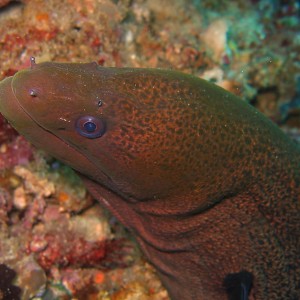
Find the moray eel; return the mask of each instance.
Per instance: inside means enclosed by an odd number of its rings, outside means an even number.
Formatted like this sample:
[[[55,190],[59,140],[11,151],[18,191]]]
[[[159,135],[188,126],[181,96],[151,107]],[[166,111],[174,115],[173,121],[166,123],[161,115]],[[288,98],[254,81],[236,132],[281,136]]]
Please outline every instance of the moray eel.
[[[292,141],[275,125],[252,107],[235,96],[215,85],[194,76],[168,70],[151,69],[105,68],[94,63],[80,64],[46,62],[38,64],[32,58],[31,67],[3,80],[0,85],[0,111],[18,131],[34,144],[75,169],[81,176],[90,192],[128,228],[132,231],[145,255],[154,266],[173,300],[209,299],[281,299],[300,299],[300,152],[298,145]]]

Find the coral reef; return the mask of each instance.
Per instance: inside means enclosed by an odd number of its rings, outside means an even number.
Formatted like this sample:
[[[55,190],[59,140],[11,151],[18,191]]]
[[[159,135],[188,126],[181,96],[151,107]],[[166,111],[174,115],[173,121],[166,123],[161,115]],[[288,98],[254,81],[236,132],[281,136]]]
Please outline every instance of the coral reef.
[[[35,160],[28,166],[15,166],[11,171],[6,173],[0,185],[0,252],[1,262],[11,266],[18,272],[17,283],[22,290],[22,299],[26,299],[51,294],[53,298],[64,299],[68,294],[79,295],[93,295],[98,299],[103,299],[114,290],[118,291],[121,287],[125,270],[127,278],[133,284],[137,279],[143,282],[143,278],[148,275],[141,271],[131,275],[135,264],[142,266],[146,263],[140,259],[140,254],[134,242],[128,239],[128,233],[110,216],[99,207],[86,192],[78,177],[68,168],[50,159],[46,162],[41,154],[36,153]],[[154,299],[164,291],[154,273],[148,289],[155,284],[158,288],[152,294]]]
[[[38,62],[47,61],[87,62],[95,61],[104,66],[170,68],[193,74],[214,82],[249,101],[280,126],[291,137],[300,142],[300,125],[299,76],[300,68],[299,1],[238,0],[234,1],[199,0],[136,0],[102,1],[80,0],[30,0],[18,1],[0,0],[0,80],[29,65],[29,56],[35,56]],[[69,295],[82,299],[169,299],[152,268],[144,262],[126,230],[111,216],[101,210],[71,170],[41,152],[37,151],[0,116],[0,264],[12,267],[17,273],[16,283],[21,289],[22,299],[41,297],[53,299],[68,299]],[[26,275],[22,271],[29,270]]]

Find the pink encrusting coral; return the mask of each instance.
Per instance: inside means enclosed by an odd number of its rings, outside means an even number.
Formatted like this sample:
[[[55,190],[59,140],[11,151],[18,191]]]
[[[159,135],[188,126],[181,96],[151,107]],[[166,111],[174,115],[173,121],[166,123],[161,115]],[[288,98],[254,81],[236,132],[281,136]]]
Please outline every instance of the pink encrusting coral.
[[[0,145],[4,143],[4,142],[8,142],[12,141],[15,137],[19,135],[13,127],[6,121],[2,115],[0,115]]]
[[[70,267],[74,268],[91,267],[97,267],[103,270],[108,270],[117,267],[124,268],[132,264],[136,249],[132,244],[122,237],[112,238],[108,225],[104,220],[101,210],[95,207],[89,208],[84,214],[71,217],[67,214],[62,212],[61,208],[56,205],[48,205],[43,212],[41,223],[33,228],[31,237],[26,246],[26,251],[28,254],[33,253],[37,261],[43,269],[49,271],[54,265],[61,268]]]
[[[33,153],[33,149],[29,142],[25,140],[25,138],[18,136],[17,132],[10,126],[4,118],[0,114],[0,171],[6,169],[11,168],[16,165],[20,164],[24,164],[28,162],[32,157]]]
[[[59,240],[53,233],[49,233],[45,236],[43,241],[31,241],[28,252],[36,252],[36,259],[43,269],[50,270],[55,265],[59,267],[63,267],[72,266],[73,268],[90,267],[97,267],[106,270],[117,267],[122,268],[130,266],[131,261],[126,262],[126,258],[129,258],[129,250],[133,251],[132,246],[127,243],[127,248],[125,239],[113,240],[108,240],[93,242],[87,241],[82,238],[74,237],[70,232],[65,234]],[[42,244],[42,248],[35,249],[36,243]]]

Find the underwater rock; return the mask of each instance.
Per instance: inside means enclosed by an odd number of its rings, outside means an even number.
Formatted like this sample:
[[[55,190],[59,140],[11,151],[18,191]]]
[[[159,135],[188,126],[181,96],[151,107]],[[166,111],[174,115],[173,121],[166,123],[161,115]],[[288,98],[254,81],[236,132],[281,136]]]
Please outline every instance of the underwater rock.
[[[31,299],[44,291],[46,286],[46,281],[47,277],[44,271],[41,267],[36,261],[32,255],[25,256],[17,263],[15,268],[19,270],[18,282],[18,286],[22,287],[22,298],[23,300],[27,299]]]
[[[16,272],[4,264],[0,264],[0,299],[7,300],[18,300],[22,299],[20,297],[21,289],[13,284],[12,282],[16,276]]]

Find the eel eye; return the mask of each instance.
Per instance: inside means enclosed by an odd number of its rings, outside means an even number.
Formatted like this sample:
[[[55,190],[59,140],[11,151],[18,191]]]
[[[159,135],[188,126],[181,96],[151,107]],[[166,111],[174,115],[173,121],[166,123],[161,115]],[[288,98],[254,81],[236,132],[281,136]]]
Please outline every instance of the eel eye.
[[[76,129],[79,134],[85,137],[92,139],[100,137],[105,133],[106,129],[105,123],[104,120],[90,116],[84,116],[79,118],[76,122]]]

